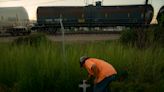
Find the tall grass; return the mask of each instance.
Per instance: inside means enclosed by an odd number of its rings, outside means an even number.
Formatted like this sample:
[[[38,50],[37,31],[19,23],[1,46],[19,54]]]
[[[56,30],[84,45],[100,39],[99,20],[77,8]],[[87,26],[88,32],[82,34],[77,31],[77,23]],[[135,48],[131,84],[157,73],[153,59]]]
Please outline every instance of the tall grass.
[[[120,39],[120,40],[123,44],[135,46],[139,48],[148,48],[148,47],[153,45],[156,46],[160,46],[158,45],[164,46],[164,27],[156,26],[157,27],[141,28],[126,29],[123,31],[122,32]]]
[[[164,89],[164,50],[162,47],[154,48],[149,47],[149,48],[140,50],[136,48],[129,46],[125,46],[116,41],[107,41],[85,42],[70,42],[66,43],[65,54],[66,56],[63,62],[62,43],[58,42],[52,42],[44,40],[40,42],[40,44],[36,46],[29,44],[19,44],[1,43],[0,46],[0,92],[67,92],[65,91],[74,92],[79,92],[78,84],[79,84],[81,80],[85,79],[87,77],[87,73],[83,68],[81,72],[79,65],[79,57],[83,55],[87,55],[91,57],[101,58],[106,60],[110,63],[120,72],[124,67],[128,68],[128,75],[129,75],[127,80],[123,82],[115,82],[111,85],[113,92],[162,92]]]

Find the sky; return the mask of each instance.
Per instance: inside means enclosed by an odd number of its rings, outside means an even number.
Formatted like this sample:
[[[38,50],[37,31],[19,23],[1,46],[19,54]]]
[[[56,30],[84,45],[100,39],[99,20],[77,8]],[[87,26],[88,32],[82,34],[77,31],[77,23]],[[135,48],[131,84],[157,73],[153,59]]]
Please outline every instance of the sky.
[[[32,20],[36,20],[36,11],[38,6],[83,6],[87,4],[93,4],[93,2],[100,1],[102,1],[102,0],[0,0],[0,7],[10,7],[21,6],[25,7],[25,8],[27,11],[30,19]],[[144,4],[145,2],[145,0],[104,0],[103,1],[103,5],[107,6],[107,5],[111,6],[109,5],[127,5]],[[162,5],[163,7],[164,3],[164,0],[149,0],[149,4],[151,4],[154,8],[154,17],[153,22],[156,22],[155,18],[158,12]]]

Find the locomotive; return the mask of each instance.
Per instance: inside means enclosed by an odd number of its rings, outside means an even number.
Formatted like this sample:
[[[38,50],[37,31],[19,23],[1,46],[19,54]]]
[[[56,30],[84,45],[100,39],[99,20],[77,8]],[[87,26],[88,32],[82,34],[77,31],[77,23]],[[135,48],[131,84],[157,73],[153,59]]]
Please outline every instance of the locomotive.
[[[69,28],[74,27],[78,28],[81,27],[87,27],[89,28],[98,27],[102,28],[103,27],[125,26],[127,27],[132,26],[140,26],[150,24],[151,21],[154,13],[153,7],[152,6],[148,4],[144,5],[132,5],[112,6],[102,6],[100,1],[96,2],[96,5],[80,6],[48,6],[38,7],[37,10],[37,25],[32,29],[37,29],[47,31],[51,31],[60,28],[60,24],[59,21],[55,21],[58,19],[62,19],[62,22],[65,28]]]

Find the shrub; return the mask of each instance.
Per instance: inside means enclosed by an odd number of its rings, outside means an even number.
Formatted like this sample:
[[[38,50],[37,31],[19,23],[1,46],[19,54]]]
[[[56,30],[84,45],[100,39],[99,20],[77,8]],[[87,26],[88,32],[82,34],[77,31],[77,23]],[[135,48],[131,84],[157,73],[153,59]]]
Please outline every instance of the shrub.
[[[154,34],[154,40],[157,41],[164,46],[164,27],[157,27],[156,29],[155,27]]]
[[[20,37],[14,40],[13,44],[20,45],[26,45],[37,46],[41,44],[42,43],[47,42],[47,40],[46,35],[42,34],[33,34],[33,35],[22,37]]]
[[[158,22],[159,26],[162,26],[160,27],[164,26],[164,14],[162,14]]]
[[[120,40],[123,44],[135,46],[139,48],[143,48],[148,47],[154,45],[154,46],[159,45],[163,45],[164,43],[164,30],[163,32],[164,28],[162,27],[155,27],[153,28],[149,27],[151,28],[141,29],[143,28],[132,29],[124,30],[121,35]]]
[[[140,48],[141,48],[145,45],[146,35],[145,30],[144,30],[140,28],[137,29],[135,28],[133,29],[124,30],[121,35],[120,39],[123,44],[126,44],[139,47]]]
[[[127,30],[123,30],[121,34],[121,38],[120,36],[121,42],[123,42],[125,44],[134,44],[134,43],[137,39],[137,35],[135,31],[128,29]]]

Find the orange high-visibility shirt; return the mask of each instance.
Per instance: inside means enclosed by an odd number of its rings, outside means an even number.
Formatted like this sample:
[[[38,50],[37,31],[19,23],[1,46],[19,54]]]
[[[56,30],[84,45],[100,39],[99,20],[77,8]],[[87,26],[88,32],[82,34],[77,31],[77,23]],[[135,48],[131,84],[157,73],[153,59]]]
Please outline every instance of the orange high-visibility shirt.
[[[112,65],[108,63],[103,60],[98,59],[94,58],[90,58],[86,60],[84,64],[84,66],[87,70],[90,75],[93,75],[94,73],[92,69],[90,68],[94,65],[96,65],[96,69],[97,68],[99,72],[98,71],[97,75],[95,75],[97,78],[96,83],[99,83],[101,81],[105,78],[110,76],[114,74],[118,74],[117,73],[116,71]]]

